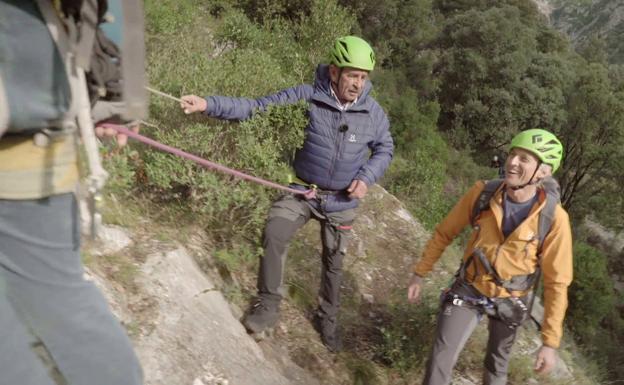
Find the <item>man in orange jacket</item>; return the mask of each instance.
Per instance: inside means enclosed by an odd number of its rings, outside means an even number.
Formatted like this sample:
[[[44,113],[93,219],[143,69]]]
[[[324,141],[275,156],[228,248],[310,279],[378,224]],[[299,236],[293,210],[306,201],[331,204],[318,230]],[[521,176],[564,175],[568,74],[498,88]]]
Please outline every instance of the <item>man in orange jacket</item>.
[[[540,215],[547,205],[545,182],[560,166],[563,149],[559,140],[550,132],[538,128],[521,132],[511,142],[510,151],[505,163],[505,176],[501,185],[491,197],[488,207],[473,219],[474,210],[485,187],[485,182],[477,182],[460,200],[446,217],[436,228],[413,272],[408,289],[408,301],[417,303],[420,296],[423,277],[430,272],[444,250],[467,225],[473,224],[474,228],[464,254],[461,267],[451,288],[443,295],[434,344],[423,383],[427,385],[450,384],[453,367],[462,348],[483,315],[489,318],[489,336],[484,363],[485,367],[483,383],[489,385],[501,385],[506,383],[509,358],[516,334],[516,328],[527,318],[530,311],[531,294],[540,269],[543,274],[544,290],[544,319],[541,332],[543,344],[536,356],[535,371],[546,374],[554,367],[562,334],[562,326],[567,306],[567,289],[572,280],[572,237],[568,215],[558,202],[554,207],[550,229],[541,243],[538,237],[538,226]]]

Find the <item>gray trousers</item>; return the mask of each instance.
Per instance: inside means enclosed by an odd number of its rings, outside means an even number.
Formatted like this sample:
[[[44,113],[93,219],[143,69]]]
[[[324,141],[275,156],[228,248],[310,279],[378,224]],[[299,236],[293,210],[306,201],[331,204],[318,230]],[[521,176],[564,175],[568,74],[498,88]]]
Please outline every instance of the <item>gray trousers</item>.
[[[313,218],[319,221],[321,225],[322,257],[321,285],[319,292],[320,303],[319,308],[323,316],[336,317],[340,301],[340,287],[342,275],[342,264],[348,243],[348,238],[351,232],[350,228],[355,218],[355,209],[349,209],[344,211],[328,213],[322,213],[312,207],[306,200],[290,195],[285,195],[271,205],[263,239],[264,254],[261,259],[258,281],[258,295],[263,300],[278,304],[284,294],[283,276],[288,246],[296,231]]]
[[[452,377],[452,371],[460,353],[468,339],[484,314],[482,308],[467,306],[458,306],[451,303],[443,303],[438,315],[436,335],[433,347],[427,366],[425,377],[423,381],[423,385],[446,385],[451,383]],[[506,385],[510,353],[516,336],[516,328],[510,328],[501,321],[489,316],[488,328],[489,334],[484,363],[484,369],[483,385]],[[455,282],[452,288],[453,293],[475,297],[479,295],[471,285]]]
[[[79,224],[76,200],[71,193],[36,200],[0,200],[0,342],[0,385],[53,385],[42,363],[32,352],[31,345],[37,338],[44,344],[68,385],[137,385],[142,383],[142,370],[123,328],[111,312],[104,297],[92,283],[84,280],[79,245]]]

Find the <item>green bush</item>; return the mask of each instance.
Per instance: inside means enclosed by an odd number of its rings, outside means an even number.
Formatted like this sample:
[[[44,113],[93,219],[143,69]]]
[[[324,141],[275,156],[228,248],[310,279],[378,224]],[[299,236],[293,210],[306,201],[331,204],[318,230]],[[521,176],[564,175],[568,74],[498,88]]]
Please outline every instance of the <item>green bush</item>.
[[[182,203],[190,213],[202,215],[196,219],[207,226],[213,236],[223,239],[235,238],[239,236],[254,241],[259,237],[268,206],[276,194],[275,190],[197,166],[192,162],[164,153],[150,150],[143,152],[145,181],[143,188],[161,201]],[[155,131],[151,134],[158,140],[212,161],[256,176],[285,184],[288,178],[290,158],[303,139],[303,129],[305,125],[305,107],[301,104],[286,106],[274,107],[235,127],[231,124],[218,125],[207,127],[201,124],[193,124],[180,131]]]
[[[422,367],[429,354],[432,340],[432,332],[435,328],[438,301],[430,294],[417,305],[409,304],[403,298],[388,305],[388,312],[389,318],[381,329],[382,341],[378,348],[378,356],[383,363],[403,373]]]
[[[475,165],[469,154],[452,150],[446,143],[438,131],[431,127],[424,125],[417,130],[404,137],[410,138],[399,147],[391,165],[384,179],[384,184],[388,190],[399,198],[427,229],[431,229],[445,217],[460,196],[478,179],[488,179],[496,176],[496,172],[491,169]]]
[[[327,63],[329,48],[334,39],[340,36],[349,34],[356,24],[355,17],[347,10],[338,6],[334,0],[315,0],[306,5],[306,18],[293,17],[289,18],[283,12],[285,5],[278,0],[273,1],[263,1],[263,8],[270,13],[274,13],[275,17],[259,17],[259,9],[251,10],[245,5],[246,15],[239,11],[229,12],[224,18],[222,26],[216,33],[217,40],[222,44],[235,44],[236,50],[252,49],[271,57],[278,67],[287,85],[312,81],[315,67],[320,63]],[[263,21],[258,24],[253,24],[249,18]],[[298,15],[303,15],[304,10]]]
[[[127,196],[132,194],[135,177],[134,163],[138,155],[136,151],[125,148],[118,153],[112,152],[112,151],[105,154],[103,158],[102,165],[110,174],[105,186],[105,193],[113,193]]]
[[[310,3],[306,19],[289,19],[283,15],[255,23],[254,15],[235,8],[248,2],[222,2],[208,6],[187,0],[174,5],[147,2],[149,76],[154,87],[177,96],[188,93],[201,95],[214,94],[247,97],[259,97],[313,79],[315,64],[325,61],[329,42],[339,35],[348,34],[356,19],[332,0],[318,0]],[[275,107],[241,123],[218,121],[201,116],[184,116],[176,103],[155,96],[150,105],[150,119],[159,128],[145,127],[142,132],[155,139],[193,154],[241,171],[283,184],[287,182],[294,151],[302,142],[306,120],[304,104]],[[174,156],[145,148],[140,148],[141,162],[126,165],[129,172],[141,177],[134,180],[141,192],[155,201],[178,208],[195,222],[205,227],[216,241],[226,243],[219,246],[232,250],[234,242],[246,241],[255,244],[259,240],[267,209],[277,192],[273,190],[208,170]],[[263,7],[279,11],[283,4],[278,1],[264,1]],[[167,8],[179,9],[180,13],[166,13]],[[204,31],[205,35],[198,38],[197,31]],[[218,20],[210,15],[220,15]]]
[[[608,372],[622,374],[621,364],[622,350],[620,341],[622,333],[621,316],[616,310],[616,299],[613,289],[612,281],[608,273],[606,256],[588,244],[578,241],[574,245],[574,279],[569,289],[569,306],[566,319],[566,323],[582,346],[603,366],[603,372]]]
[[[442,193],[443,187],[446,180],[446,167],[444,163],[433,161],[421,152],[417,152],[417,156],[409,158],[396,155],[384,178],[384,183],[390,192],[399,198],[424,226],[430,229],[434,227],[444,216],[448,210],[449,205],[446,198]]]
[[[612,282],[608,273],[606,256],[596,249],[585,243],[578,241],[574,245],[574,279],[569,289],[569,307],[567,317],[568,324],[582,340],[591,341],[601,329],[599,325],[615,306],[615,299]]]

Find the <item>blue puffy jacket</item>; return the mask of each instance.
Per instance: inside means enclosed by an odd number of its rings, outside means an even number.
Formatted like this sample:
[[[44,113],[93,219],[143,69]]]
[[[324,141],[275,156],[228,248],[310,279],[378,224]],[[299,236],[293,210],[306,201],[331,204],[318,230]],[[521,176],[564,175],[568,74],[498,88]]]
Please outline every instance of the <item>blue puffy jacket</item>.
[[[362,94],[354,105],[345,110],[340,110],[337,106],[337,102],[330,90],[329,70],[327,65],[318,65],[314,85],[305,84],[283,90],[275,94],[255,99],[214,96],[205,97],[208,106],[204,113],[212,117],[231,120],[243,120],[251,117],[256,110],[265,110],[267,106],[274,104],[293,104],[305,99],[309,104],[309,122],[306,128],[306,138],[303,145],[295,155],[294,167],[297,177],[324,190],[345,190],[355,178],[361,180],[370,186],[375,183],[383,174],[389,165],[393,154],[393,142],[389,130],[389,122],[385,113],[376,101],[369,95],[372,88],[371,81],[367,81]],[[358,206],[357,200],[348,198],[344,194],[333,199],[332,207],[325,207],[326,211],[337,211]]]

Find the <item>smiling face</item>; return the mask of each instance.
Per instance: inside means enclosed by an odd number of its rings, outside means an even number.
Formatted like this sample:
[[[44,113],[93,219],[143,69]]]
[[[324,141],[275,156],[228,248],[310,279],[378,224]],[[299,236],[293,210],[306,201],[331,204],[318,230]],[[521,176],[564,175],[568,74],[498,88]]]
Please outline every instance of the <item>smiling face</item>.
[[[521,186],[531,182],[535,182],[545,176],[545,172],[543,168],[539,167],[540,165],[539,159],[529,151],[519,148],[513,148],[508,155],[505,164],[505,183],[510,187]]]
[[[342,104],[350,103],[356,100],[362,93],[368,77],[368,71],[347,67],[340,68],[334,65],[330,65],[330,76],[334,92]]]

